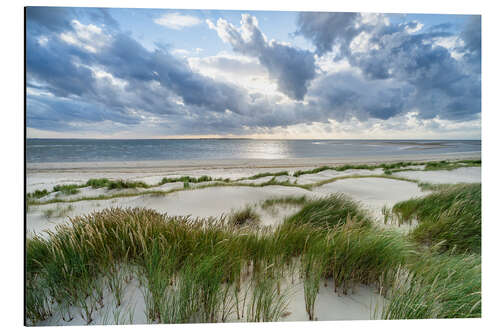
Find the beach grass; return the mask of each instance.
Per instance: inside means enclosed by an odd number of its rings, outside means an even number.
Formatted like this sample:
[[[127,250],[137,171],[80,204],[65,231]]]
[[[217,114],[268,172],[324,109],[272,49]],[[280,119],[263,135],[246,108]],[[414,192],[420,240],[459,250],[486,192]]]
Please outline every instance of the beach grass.
[[[368,213],[359,206],[358,203],[342,194],[334,194],[329,197],[310,201],[306,203],[300,211],[288,218],[285,223],[302,224],[310,224],[316,227],[331,228],[341,225],[348,222],[356,223],[362,226],[368,226],[373,223]]]
[[[183,284],[192,282],[180,280],[184,269],[195,269],[198,264],[207,260],[208,269],[199,275],[201,280],[192,283],[209,283],[204,287],[211,288],[212,282],[203,280],[211,270],[220,272],[222,276],[212,277],[219,283],[228,283],[238,290],[242,268],[247,262],[253,267],[252,276],[256,277],[269,271],[280,272],[293,257],[301,254],[304,249],[315,240],[326,236],[324,229],[315,228],[309,224],[295,226],[288,224],[272,233],[258,228],[254,231],[237,227],[225,220],[201,220],[184,217],[168,217],[146,209],[119,209],[115,208],[69,219],[69,224],[57,226],[55,232],[49,232],[45,239],[37,236],[27,239],[27,284],[31,293],[28,318],[36,322],[45,313],[50,313],[45,307],[52,303],[76,305],[82,309],[82,317],[90,324],[100,296],[96,291],[96,281],[103,276],[110,277],[109,288],[115,291],[119,302],[120,283],[113,280],[113,272],[117,272],[117,265],[134,265],[145,268],[141,271],[146,277],[151,300],[151,319],[160,320],[166,286],[161,284],[169,281],[168,276],[173,276],[172,284],[174,288],[171,301],[180,302],[183,297],[175,296],[177,292],[188,293],[190,289]],[[201,317],[187,319],[182,314],[179,320],[211,321],[217,318],[213,309],[221,307],[226,302],[218,303],[208,295],[204,295],[192,304],[182,305],[191,309],[196,308]],[[276,316],[271,314],[258,314],[259,310],[251,313],[251,320],[267,320]],[[350,280],[355,274],[342,275],[339,285]],[[254,297],[267,297],[268,286],[263,286],[262,294]],[[329,233],[346,233],[347,229],[333,229]],[[338,235],[334,247],[341,244],[340,239],[348,240]],[[271,308],[270,312],[276,314],[282,312]],[[40,293],[37,289],[42,287],[46,294]],[[234,293],[224,290],[226,296]],[[362,268],[365,264],[358,263]]]
[[[450,252],[438,254],[431,252],[427,253],[419,253],[418,258],[414,257],[411,263],[404,267],[399,268],[394,275],[393,284],[388,295],[388,299],[381,312],[381,319],[418,319],[441,318],[476,318],[481,317],[481,257],[476,254],[458,254]]]
[[[417,166],[425,166],[424,170],[428,171],[433,170],[451,170],[462,167],[474,167],[481,166],[481,160],[461,160],[455,161],[441,160],[443,161],[415,162],[399,162],[391,163],[369,164],[347,164],[340,166],[323,166],[308,170],[299,170],[294,173],[293,176],[298,177],[302,175],[319,173],[319,172],[327,170],[342,171],[351,170],[358,170],[360,169],[367,170],[384,169],[385,174],[389,175],[397,172],[414,170],[415,171],[422,171],[416,168],[410,168]]]
[[[33,192],[27,194],[27,199],[29,200],[38,199],[43,197],[49,194],[49,192],[45,189],[43,190],[36,190]]]
[[[106,178],[101,178],[97,179],[91,178],[93,179],[89,179],[86,183],[85,186],[89,186],[95,189],[96,188],[98,188],[107,187],[110,182],[111,182],[110,180]]]
[[[283,176],[287,176],[289,175],[288,171],[278,171],[280,172],[270,173],[272,172],[259,173],[249,177],[245,178],[241,178],[238,180],[245,180],[243,179],[254,180],[260,178],[272,176],[272,177]]]
[[[278,182],[276,173],[264,184],[240,184],[227,180],[195,186],[189,185],[215,180],[201,177],[182,180],[185,187],[166,191],[147,190],[142,193],[118,193],[74,200],[97,200],[140,195],[162,195],[178,191],[220,186],[296,186],[308,189],[341,179],[374,177],[410,181],[433,191],[429,196],[396,204],[392,210],[386,207],[384,216],[393,216],[402,223],[418,220],[418,226],[407,236],[398,232],[377,227],[369,214],[358,202],[339,194],[316,200],[305,196],[271,198],[260,203],[262,210],[279,205],[295,205],[301,209],[275,228],[260,227],[255,207],[247,206],[224,217],[202,219],[185,216],[172,217],[145,208],[127,209],[112,208],[68,219],[67,224],[58,225],[55,231],[26,239],[26,315],[29,325],[35,325],[59,312],[64,320],[72,320],[71,308],[78,308],[80,317],[88,324],[95,323],[98,309],[102,307],[104,290],[111,294],[116,305],[117,322],[124,321],[120,314],[125,304],[123,295],[132,269],[140,283],[146,305],[147,319],[152,323],[222,322],[233,320],[252,321],[277,321],[286,314],[290,295],[284,285],[283,276],[294,278],[296,265],[304,291],[304,307],[310,320],[316,320],[316,301],[321,281],[333,280],[332,293],[345,294],[354,292],[359,285],[375,287],[386,297],[380,316],[385,319],[420,318],[464,318],[481,316],[481,184],[431,185],[391,175],[366,175],[342,176],[308,185],[299,186],[288,181]],[[155,187],[141,182],[113,181],[104,178],[90,180],[84,186],[115,188]],[[70,206],[60,205],[43,212],[49,217],[66,215]],[[386,170],[400,170],[413,165],[390,164]],[[42,204],[35,196],[28,194],[28,203]],[[53,199],[43,203],[74,202],[70,200]],[[438,165],[429,168],[445,168],[451,165]],[[477,161],[471,161],[469,166],[477,166]]]
[[[259,216],[256,212],[254,208],[249,205],[239,210],[233,212],[229,215],[228,219],[228,223],[232,225],[239,226],[249,225],[253,225],[257,224],[260,220]]]
[[[481,160],[459,160],[461,161],[453,162],[445,161],[431,162],[427,162],[425,165],[425,169],[426,171],[435,170],[451,170],[462,167],[480,167],[481,165]]]
[[[480,253],[481,249],[481,184],[460,184],[443,187],[427,196],[422,198],[412,199],[398,203],[392,208],[392,212],[396,217],[399,223],[410,223],[414,220],[418,221],[417,225],[412,231],[410,235],[414,240],[423,244],[431,245],[440,244],[443,250],[455,249],[462,252],[469,251]]]
[[[57,185],[53,187],[53,192],[58,192],[65,195],[71,195],[79,193],[79,185],[75,184],[68,184],[64,185]]]
[[[306,196],[304,195],[302,196],[291,196],[279,197],[267,199],[261,202],[260,205],[261,208],[267,210],[273,208],[271,207],[280,206],[302,206],[306,204],[308,200]]]
[[[285,312],[287,300],[278,279],[294,259],[306,253],[320,254],[324,269],[318,275],[306,268],[315,266],[314,261],[303,269],[309,311],[313,317],[314,299],[319,279],[330,278],[334,280],[337,292],[347,293],[358,284],[373,284],[379,282],[381,274],[404,263],[410,247],[397,233],[373,228],[353,202],[341,196],[332,196],[325,201],[307,203],[321,212],[320,217],[333,213],[335,206],[340,211],[334,220],[316,223],[306,206],[300,215],[305,220],[299,223],[296,217],[274,230],[241,228],[225,219],[195,219],[187,217],[169,217],[148,209],[109,209],[70,219],[68,224],[58,226],[44,238],[36,236],[27,240],[27,284],[29,293],[28,318],[35,323],[52,313],[49,304],[66,304],[79,307],[84,321],[92,324],[102,293],[97,281],[105,277],[117,303],[121,303],[123,286],[118,267],[130,265],[139,267],[144,281],[147,312],[151,322],[210,322],[227,320],[228,316],[236,311],[248,321],[260,321],[275,320]],[[235,309],[242,284],[242,275],[248,265],[253,268],[250,273],[253,289],[249,291],[246,308]],[[262,280],[274,282],[266,285]]]
[[[200,183],[213,181],[222,182],[228,182],[232,181],[228,178],[215,178],[205,175],[198,177],[185,176],[177,177],[165,177],[155,186],[159,186],[167,183],[180,182],[187,183],[185,182],[192,183]]]

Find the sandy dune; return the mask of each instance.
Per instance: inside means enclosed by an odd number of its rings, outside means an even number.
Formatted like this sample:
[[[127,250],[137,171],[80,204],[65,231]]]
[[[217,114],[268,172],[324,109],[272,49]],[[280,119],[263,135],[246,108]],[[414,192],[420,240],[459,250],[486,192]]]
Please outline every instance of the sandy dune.
[[[358,201],[381,223],[382,219],[381,209],[385,206],[390,207],[400,201],[428,194],[421,190],[416,183],[383,178],[350,178],[339,180],[308,190],[299,187],[274,185],[261,187],[239,186],[221,186],[196,189],[211,182],[191,184],[191,189],[161,195],[141,194],[145,189],[110,190],[104,189],[81,188],[78,194],[67,196],[52,193],[43,200],[48,200],[56,198],[73,199],[123,193],[135,193],[139,195],[102,200],[82,200],[71,203],[58,203],[30,206],[26,218],[28,237],[46,230],[51,230],[71,217],[81,215],[111,207],[146,207],[171,215],[189,215],[193,217],[215,217],[227,214],[249,205],[253,206],[259,215],[261,226],[277,226],[288,216],[296,212],[301,208],[290,206],[281,206],[266,210],[258,204],[267,199],[286,196],[324,197],[336,193],[343,193]],[[296,165],[292,168],[271,167],[272,168],[222,168],[172,169],[166,170],[152,169],[93,169],[89,172],[80,172],[81,169],[54,170],[32,169],[27,176],[27,190],[49,189],[58,184],[84,183],[90,178],[124,179],[156,184],[165,176],[172,177],[187,176],[198,177],[204,175],[216,177],[236,179],[264,172],[276,172],[286,170],[292,175],[295,170],[311,168],[317,165]],[[316,320],[364,320],[373,318],[374,308],[383,301],[383,297],[377,294],[374,289],[366,286],[358,286],[353,294],[340,296],[333,292],[332,282],[328,281],[327,286],[321,286],[316,303]],[[105,306],[96,313],[93,324],[113,323],[118,310],[121,323],[127,323],[131,314],[134,323],[146,323],[144,298],[137,282],[133,280],[125,289],[126,306],[116,308],[110,295],[106,296]],[[411,171],[397,173],[394,175],[431,183],[481,182],[481,168],[460,168],[450,171]],[[288,181],[292,184],[309,184],[338,177],[356,175],[383,175],[382,169],[371,170],[349,170],[341,172],[330,170],[300,176],[277,176],[276,181]],[[305,309],[303,285],[298,278],[293,284],[289,280],[290,301],[284,321],[304,321],[309,319]],[[74,318],[69,324],[56,315],[41,325],[80,325],[85,324],[75,310]],[[183,188],[183,182],[175,182],[148,189],[164,191]],[[261,184],[274,178],[269,176],[253,180],[242,180],[241,184]]]
[[[383,206],[391,207],[397,202],[427,194],[419,188],[417,184],[409,182],[382,178],[353,178],[339,180],[332,183],[326,184],[315,189],[315,191],[324,194],[339,193],[343,193],[358,201],[372,212],[376,218],[382,218],[381,210]]]
[[[395,174],[395,175],[424,182],[439,184],[469,183],[477,183],[481,182],[481,167],[466,167],[447,171],[448,170],[430,171],[409,171],[399,172]]]

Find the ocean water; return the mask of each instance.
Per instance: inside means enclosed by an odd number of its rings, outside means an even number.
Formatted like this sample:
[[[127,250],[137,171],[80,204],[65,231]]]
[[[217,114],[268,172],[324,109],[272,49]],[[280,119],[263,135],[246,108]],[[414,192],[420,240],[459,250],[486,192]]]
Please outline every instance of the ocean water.
[[[355,157],[372,156],[399,156],[421,154],[441,154],[465,152],[481,152],[481,140],[263,140],[241,139],[174,139],[162,140],[158,139],[130,140],[70,139],[27,139],[26,154],[26,161],[30,163],[51,162],[84,162],[129,161],[181,160],[256,159],[315,158]]]

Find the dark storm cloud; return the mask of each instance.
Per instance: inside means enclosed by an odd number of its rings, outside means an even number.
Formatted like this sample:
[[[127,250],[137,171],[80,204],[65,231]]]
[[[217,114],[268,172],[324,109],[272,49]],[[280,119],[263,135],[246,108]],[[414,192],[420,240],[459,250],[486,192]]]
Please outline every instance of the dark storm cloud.
[[[363,30],[355,25],[360,17],[360,13],[338,13],[316,12],[304,12],[299,14],[297,22],[298,27],[295,34],[299,34],[311,40],[316,47],[316,52],[320,55],[331,51],[334,45],[340,46],[340,53],[345,56],[349,51],[349,43]]]
[[[84,93],[89,93],[92,88],[94,79],[91,70],[85,67],[77,66],[74,62],[75,58],[87,58],[87,55],[79,50],[60,41],[56,40],[48,42],[46,46],[42,47],[37,39],[37,36],[28,33],[26,38],[27,72],[28,81],[33,80],[44,83],[49,91],[58,96],[65,97],[69,95],[80,95]]]
[[[369,118],[382,119],[388,119],[401,113],[405,108],[405,102],[411,95],[413,91],[411,86],[403,82],[395,81],[373,80],[366,80],[362,76],[349,72],[345,71],[329,75],[318,81],[311,89],[311,95],[314,96],[320,105],[320,109],[325,110],[327,117],[341,121],[347,120],[354,116],[361,120],[365,120]]]
[[[216,81],[193,72],[185,62],[173,56],[165,50],[158,49],[150,52],[128,35],[121,33],[114,37],[112,44],[104,50],[100,55],[95,57],[96,63],[103,65],[115,77],[126,80],[135,91],[135,85],[141,85],[144,89],[143,83],[155,81],[165,88],[181,97],[185,104],[205,107],[210,110],[222,112],[229,109],[237,113],[246,113],[246,107],[241,102],[245,97],[242,91],[234,86]]]
[[[215,27],[210,21],[209,26],[217,31],[220,37],[226,42],[230,43],[234,51],[238,52],[245,55],[256,57],[259,61],[267,70],[271,79],[277,83],[279,90],[291,98],[302,101],[306,93],[308,84],[315,76],[315,63],[314,56],[311,52],[299,49],[274,41],[268,42],[266,38],[259,28],[256,18],[243,13],[241,21],[241,30],[224,20],[220,19]]]
[[[259,28],[256,19],[248,15],[242,15],[242,25],[238,28],[221,19],[212,27],[237,52],[257,59],[260,64],[218,57],[211,60],[201,58],[206,65],[244,76],[265,69],[280,91],[300,102],[282,103],[285,98],[256,93],[251,94],[237,85],[217,80],[193,71],[187,61],[171,54],[169,47],[159,45],[151,52],[129,34],[122,32],[107,10],[29,7],[27,13],[27,121],[29,127],[57,131],[77,131],[81,124],[89,125],[106,122],[132,128],[151,121],[163,135],[184,134],[239,134],[249,130],[318,122],[327,123],[330,119],[348,121],[354,118],[368,123],[372,120],[386,120],[417,110],[419,119],[439,118],[460,121],[474,119],[481,110],[481,18],[473,16],[460,34],[451,34],[446,26],[436,26],[421,32],[417,22],[408,22],[400,25],[388,24],[381,16],[367,21],[360,14],[342,13],[303,13],[299,15],[297,32],[314,42],[318,56],[333,51],[335,60],[345,59],[352,67],[336,72],[321,71],[316,66],[314,53],[274,41],[268,41]],[[436,41],[456,36],[462,42],[450,48],[439,46]],[[362,33],[367,44],[358,49],[350,47]]]
[[[476,15],[470,17],[467,23],[465,28],[460,35],[464,43],[463,49],[465,52],[464,56],[466,61],[471,64],[477,74],[481,74],[481,57],[482,53],[481,51],[482,47],[481,28],[481,16]]]
[[[26,9],[27,23],[34,29],[39,32],[59,32],[71,29],[71,21],[77,18],[80,20],[90,20],[93,24],[104,25],[109,29],[116,29],[120,26],[115,19],[110,15],[108,10],[104,8],[87,8],[65,7],[27,7]]]
[[[450,50],[435,44],[436,40],[453,36],[447,29],[449,25],[434,26],[426,32],[411,33],[418,27],[415,21],[397,25],[363,24],[359,15],[348,13],[301,13],[298,18],[298,33],[310,39],[315,45],[319,54],[339,48],[340,52],[337,57],[347,59],[352,66],[361,69],[366,79],[381,82],[385,80],[396,80],[411,86],[413,90],[413,99],[406,96],[404,101],[398,101],[398,95],[394,96],[391,103],[374,95],[370,106],[363,106],[364,112],[376,118],[385,119],[386,115],[394,114],[399,106],[398,113],[413,108],[420,109],[420,117],[427,118],[439,117],[455,120],[466,119],[480,112],[480,78],[478,69],[452,57]],[[480,17],[472,17],[460,35],[466,45],[461,49],[456,47],[455,50],[465,52],[464,59],[471,61],[480,57],[481,33]],[[352,49],[350,44],[363,31],[369,36],[370,50],[360,52]],[[341,101],[350,96],[348,91],[344,97],[337,90],[336,99]]]
[[[68,131],[78,129],[78,123],[85,123],[89,124],[109,120],[120,123],[130,125],[139,124],[140,118],[111,109],[113,108],[104,107],[95,103],[90,103],[74,99],[72,100],[35,95],[31,95],[27,102],[27,107],[30,111],[27,118],[27,126],[39,129]]]
[[[59,111],[67,108],[69,114],[73,114],[73,109],[82,109],[79,101],[84,100],[96,104],[96,110],[109,110],[108,114],[90,112],[88,108],[78,113],[79,117],[91,121],[110,120],[122,123],[128,123],[130,109],[137,109],[154,114],[178,114],[184,112],[187,107],[171,102],[179,97],[186,106],[197,106],[209,111],[223,112],[228,109],[236,113],[244,113],[248,111],[245,93],[238,87],[216,81],[193,72],[185,62],[173,56],[164,49],[147,50],[127,34],[115,31],[106,39],[108,43],[99,48],[96,52],[90,52],[77,45],[69,44],[61,39],[60,30],[56,29],[52,35],[43,34],[49,40],[42,45],[39,40],[42,35],[36,33],[40,30],[32,28],[39,23],[45,25],[45,21],[37,17],[28,28],[27,39],[27,73],[29,86],[42,87],[56,97],[73,98],[63,104],[55,99],[52,103],[46,100],[41,104],[32,103],[33,109],[39,107],[55,117],[60,117]],[[92,68],[111,74],[113,78],[123,80],[126,84],[122,91],[112,85],[109,78],[97,78]],[[68,31],[77,34],[77,26],[70,24]],[[58,12],[59,22],[66,22],[70,19],[63,19],[63,13]],[[32,125],[37,124],[32,116]],[[39,121],[39,126],[48,123]],[[28,96],[33,102],[36,97]],[[63,117],[57,121],[69,120]],[[68,106],[74,102],[74,108]]]

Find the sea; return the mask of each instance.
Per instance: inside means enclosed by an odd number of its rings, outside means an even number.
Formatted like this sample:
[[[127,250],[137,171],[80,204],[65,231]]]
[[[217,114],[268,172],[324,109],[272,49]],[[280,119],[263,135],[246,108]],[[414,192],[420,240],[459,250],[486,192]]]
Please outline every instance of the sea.
[[[270,159],[306,158],[370,157],[379,155],[401,157],[405,155],[428,154],[441,154],[471,152],[481,152],[481,140],[267,140],[245,139],[113,139],[40,139],[28,138],[26,148],[26,163],[63,162],[106,162],[131,161],[186,160]]]

